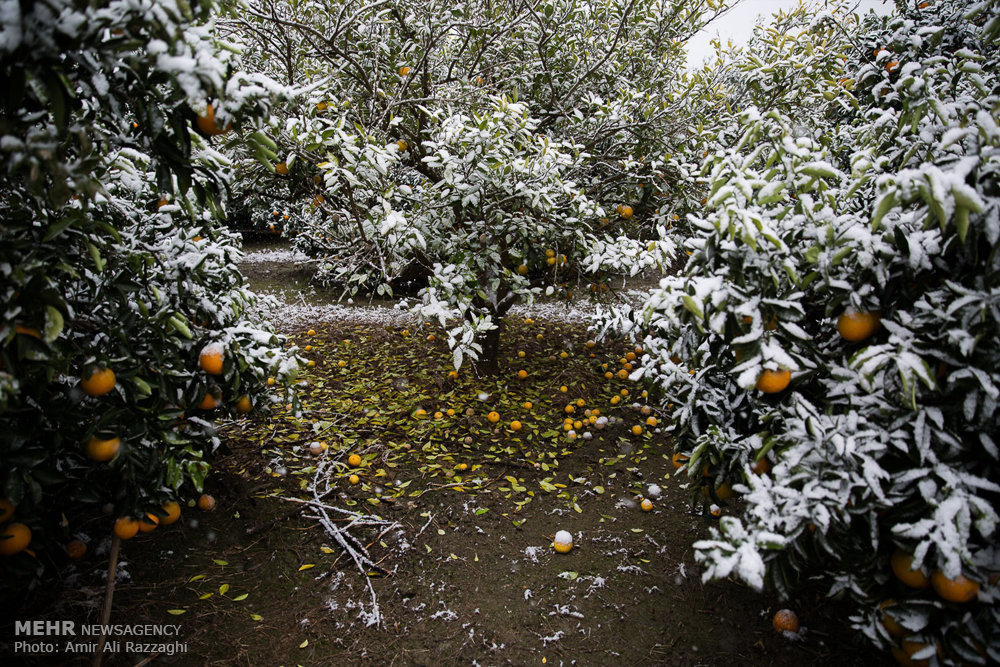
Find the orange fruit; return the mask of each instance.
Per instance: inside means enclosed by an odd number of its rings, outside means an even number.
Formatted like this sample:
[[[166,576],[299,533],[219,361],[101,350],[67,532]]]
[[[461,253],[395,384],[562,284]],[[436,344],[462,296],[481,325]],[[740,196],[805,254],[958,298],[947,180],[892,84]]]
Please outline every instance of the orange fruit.
[[[632,361],[636,360],[636,354],[633,352],[629,352],[625,355],[625,359],[628,361]]]
[[[521,422],[515,420],[511,422],[510,426],[511,430],[516,431],[520,431],[522,427],[522,426]]]
[[[671,461],[675,469],[679,469],[684,466],[689,459],[689,457],[679,452],[675,452],[672,457]]]
[[[892,606],[897,602],[893,599],[888,599],[879,604],[881,612],[883,625],[889,634],[894,637],[899,638],[909,634],[907,630],[897,622],[885,609]]]
[[[637,436],[641,435],[643,430],[641,425],[635,425],[631,427],[631,431],[633,435]]]
[[[653,508],[653,503],[648,498],[644,498],[641,502],[640,506],[643,512],[650,512]]]
[[[251,412],[253,408],[252,400],[246,395],[242,395],[237,401],[235,405],[236,409],[238,413],[245,414]]]
[[[731,498],[733,494],[732,486],[728,482],[724,482],[715,489],[715,494],[718,499],[723,500]],[[711,497],[711,493],[708,484],[701,487],[702,496]]]
[[[313,329],[309,329],[306,333],[306,335],[310,336],[314,336],[316,335],[316,331]]]
[[[203,347],[199,355],[199,362],[202,369],[207,373],[213,375],[218,375],[223,372],[224,350],[223,346],[219,343],[211,343]]]
[[[778,393],[785,389],[790,383],[790,371],[786,370],[782,370],[774,371],[765,369],[759,377],[756,385],[757,389],[764,393]]]
[[[612,405],[616,405],[620,403],[621,399],[621,397],[616,395],[617,396],[613,396],[610,400],[610,404]]]
[[[613,379],[614,375],[611,371],[606,371],[604,375],[606,379]]]
[[[69,558],[76,560],[82,558],[85,553],[86,553],[87,549],[86,545],[80,540],[74,540],[66,545],[66,552]]]
[[[898,61],[891,61],[885,65],[885,67],[886,71],[891,73],[892,71],[896,69],[899,65]]]
[[[221,392],[216,386],[215,388],[209,389],[202,400],[198,405],[199,409],[207,411],[212,410],[218,407],[221,401]]]
[[[280,175],[286,175],[290,172],[286,162],[280,162],[275,165],[275,171]]]
[[[160,197],[158,200],[157,204],[157,208],[159,209],[169,204],[169,200],[165,197]]]
[[[960,574],[953,580],[948,578],[939,570],[931,574],[931,583],[935,591],[942,598],[948,601],[959,603],[967,602],[973,599],[977,596],[980,587],[978,583],[971,580]]]
[[[500,419],[500,415],[496,411],[492,411],[488,413],[487,418],[491,423],[497,423]]]
[[[781,632],[798,632],[800,626],[797,616],[793,611],[786,609],[781,609],[773,616],[772,624],[775,630]]]
[[[107,462],[114,458],[120,449],[120,438],[116,437],[108,439],[103,439],[99,438],[95,435],[88,440],[85,447],[86,454],[90,459],[100,462]]]
[[[359,476],[356,474],[352,474],[348,479],[349,483],[353,485],[357,484],[361,481],[360,480]]]
[[[529,410],[533,409],[533,405],[530,401],[526,401],[523,405],[524,409]]]
[[[399,140],[396,142],[400,152],[403,152],[407,150],[408,146],[407,142],[404,140]]]
[[[197,117],[196,123],[198,128],[205,134],[211,136],[219,135],[229,132],[232,128],[231,122],[224,128],[219,128],[216,123],[214,111],[212,104],[207,104],[205,115]]]
[[[113,529],[114,534],[122,540],[126,540],[130,539],[136,535],[139,529],[139,522],[130,517],[120,517],[115,521]]]
[[[910,587],[920,589],[927,588],[930,584],[929,578],[920,570],[912,570],[913,555],[897,549],[892,556],[890,562],[891,568],[896,577],[905,584]]]
[[[837,321],[837,330],[844,339],[853,342],[858,342],[872,336],[880,327],[880,314],[877,312],[861,313],[849,310],[841,314]]]
[[[0,530],[0,555],[8,556],[16,554],[26,549],[31,540],[32,534],[30,528],[24,524],[20,523],[12,523]]]
[[[150,532],[156,528],[159,523],[159,517],[151,513],[147,513],[145,517],[140,518],[138,521],[138,527],[139,531],[145,533]]]
[[[519,370],[517,373],[517,377],[522,380],[526,379],[528,375],[526,370]]]
[[[408,66],[403,66],[399,68],[398,72],[401,77],[405,77],[409,74],[411,70]]]
[[[422,409],[417,409],[414,413],[414,418],[419,419],[423,419],[427,417],[427,413],[426,410]]]
[[[180,518],[181,512],[180,505],[175,501],[169,501],[162,506],[162,509],[166,512],[166,516],[162,517],[159,521],[164,525],[169,525],[175,523]]]
[[[216,506],[216,501],[213,496],[206,494],[202,494],[199,498],[197,502],[197,506],[200,510],[205,511],[213,511]]]
[[[768,473],[771,469],[772,465],[768,459],[763,458],[758,461],[754,462],[751,466],[751,471],[758,475],[763,475]]]
[[[348,458],[348,465],[352,467],[358,467],[361,465],[362,461],[361,457],[357,453],[351,454]]]
[[[114,372],[108,368],[92,367],[85,371],[81,379],[81,387],[85,394],[96,397],[109,393],[115,387],[116,381]]]
[[[567,404],[564,409],[567,414],[571,414],[575,412],[575,406],[572,404]]]
[[[618,371],[617,376],[619,379],[624,380],[628,378],[628,371],[627,371],[623,369]]]
[[[646,423],[648,426],[653,427],[657,426],[658,422],[658,421],[655,417],[651,416],[647,418]]]
[[[15,507],[11,501],[7,499],[0,499],[0,523],[7,521],[14,513]]]
[[[622,218],[627,219],[631,218],[633,215],[633,210],[631,206],[627,205],[623,205],[620,210],[620,214]]]
[[[564,393],[568,392],[568,387],[564,385],[559,388],[560,392]]]

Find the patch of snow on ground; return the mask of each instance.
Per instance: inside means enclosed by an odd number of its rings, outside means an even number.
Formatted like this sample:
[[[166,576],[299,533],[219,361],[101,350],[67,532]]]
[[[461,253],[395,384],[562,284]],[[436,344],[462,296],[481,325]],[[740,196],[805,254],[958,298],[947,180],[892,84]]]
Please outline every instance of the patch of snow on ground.
[[[266,249],[260,249],[245,253],[242,262],[249,264],[276,263],[285,263],[306,262],[310,260],[309,256],[299,251],[285,248],[270,248]]]

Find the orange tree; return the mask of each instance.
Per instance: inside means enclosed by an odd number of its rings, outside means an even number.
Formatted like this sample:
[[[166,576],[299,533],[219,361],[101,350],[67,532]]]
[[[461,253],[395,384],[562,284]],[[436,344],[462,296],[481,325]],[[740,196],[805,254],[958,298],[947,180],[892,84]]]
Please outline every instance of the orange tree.
[[[724,505],[724,488],[744,494],[738,514],[724,516],[710,538],[694,545],[707,578],[735,575],[757,588],[769,583],[784,595],[804,576],[824,580],[831,596],[848,596],[857,602],[856,628],[904,664],[985,664],[1000,661],[1000,553],[995,546],[1000,473],[998,395],[1000,384],[1000,263],[1000,101],[998,4],[937,0],[904,4],[892,19],[856,18],[836,3],[817,16],[802,8],[780,18],[774,30],[758,32],[746,51],[727,56],[726,106],[708,125],[691,160],[701,160],[707,210],[691,217],[690,259],[683,274],[663,280],[639,314],[611,313],[603,324],[646,334],[641,374],[661,387],[673,413],[682,470],[709,499]]]
[[[0,86],[6,91],[1,121],[4,167],[0,176],[0,308],[0,502],[3,506],[0,545],[5,583],[29,584],[73,531],[91,508],[109,505],[117,516],[165,515],[161,507],[188,481],[200,489],[209,465],[204,456],[219,444],[211,423],[217,413],[267,404],[262,388],[267,375],[291,377],[296,362],[273,333],[250,315],[256,298],[244,288],[234,263],[240,256],[236,237],[217,226],[230,166],[212,146],[213,138],[266,112],[277,86],[262,77],[239,74],[237,57],[214,37],[207,19],[211,5],[50,1],[5,8],[0,29]],[[31,533],[21,545],[22,525]]]
[[[568,296],[573,290],[608,291],[608,278],[663,264],[674,250],[667,231],[680,199],[670,197],[667,182],[679,182],[667,156],[687,127],[681,119],[700,102],[683,79],[683,41],[725,8],[725,3],[647,0],[618,4],[559,0],[508,5],[472,0],[461,2],[397,2],[387,5],[345,1],[318,5],[257,0],[226,24],[243,35],[262,69],[301,89],[301,106],[271,118],[270,134],[280,149],[255,151],[254,157],[268,164],[270,173],[262,185],[248,188],[247,202],[257,200],[256,224],[288,228],[297,246],[315,256],[320,279],[343,286],[347,295],[387,297],[419,291],[421,315],[446,323],[457,366],[469,357],[495,369],[498,336],[509,307],[543,294]]]

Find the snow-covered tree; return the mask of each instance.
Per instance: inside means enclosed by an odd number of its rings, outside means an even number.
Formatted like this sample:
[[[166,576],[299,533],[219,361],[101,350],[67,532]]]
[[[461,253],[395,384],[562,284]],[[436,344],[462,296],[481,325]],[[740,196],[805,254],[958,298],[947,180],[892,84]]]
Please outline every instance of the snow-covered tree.
[[[620,4],[558,0],[535,3],[452,2],[298,3],[260,0],[226,25],[253,36],[246,41],[268,73],[301,87],[303,104],[271,119],[271,135],[282,148],[256,157],[276,170],[272,178],[245,199],[259,202],[255,220],[291,232],[297,246],[316,256],[320,278],[345,286],[347,295],[397,296],[401,287],[421,288],[421,314],[447,322],[456,365],[470,357],[493,369],[501,320],[511,305],[542,294],[609,291],[607,278],[665,264],[675,250],[666,231],[684,205],[667,184],[680,182],[670,156],[687,131],[683,119],[705,102],[684,85],[682,42],[725,8],[725,3],[649,0]]]
[[[641,374],[661,387],[673,414],[682,471],[716,503],[734,489],[746,501],[741,515],[724,516],[710,538],[694,545],[708,578],[735,574],[757,588],[769,583],[782,593],[803,576],[826,580],[831,596],[848,595],[860,605],[855,625],[905,664],[982,664],[1000,661],[1000,598],[995,575],[1000,568],[996,529],[1000,471],[997,401],[1000,378],[998,251],[1000,244],[1000,77],[1000,7],[995,2],[938,1],[900,4],[900,13],[890,19],[851,17],[842,3],[784,14],[772,29],[760,28],[749,47],[726,58],[727,104],[699,135],[693,158],[701,159],[706,210],[688,216],[690,259],[681,275],[664,279],[639,312],[603,312],[602,325],[645,337]]]
[[[47,0],[33,3],[5,2],[0,7],[0,74],[5,97],[0,128],[3,166],[0,176],[0,303],[4,312],[0,328],[0,497],[14,509],[1,533],[17,522],[31,529],[31,551],[52,553],[100,506],[111,502],[115,516],[164,515],[161,507],[187,482],[200,489],[209,465],[204,456],[218,444],[211,422],[218,410],[244,412],[268,403],[263,390],[268,376],[291,377],[296,359],[280,349],[281,339],[252,316],[254,300],[234,265],[239,256],[237,239],[217,223],[231,163],[212,146],[215,137],[266,113],[279,86],[266,78],[241,72],[235,51],[216,39],[209,18],[211,3],[161,2],[79,2]],[[4,583],[29,584],[43,561],[21,551],[3,558]]]

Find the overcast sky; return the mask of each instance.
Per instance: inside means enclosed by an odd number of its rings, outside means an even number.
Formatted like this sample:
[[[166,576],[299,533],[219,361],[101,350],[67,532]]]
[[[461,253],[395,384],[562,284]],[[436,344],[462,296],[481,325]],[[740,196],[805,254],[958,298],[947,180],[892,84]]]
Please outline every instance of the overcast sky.
[[[687,42],[689,67],[696,67],[712,54],[710,40],[717,36],[721,37],[722,44],[731,39],[736,45],[744,45],[752,34],[753,27],[761,16],[767,17],[780,10],[792,9],[798,5],[798,0],[744,0],[725,15],[710,24],[706,29]],[[894,3],[890,0],[856,0],[858,6],[857,13],[864,13],[871,9],[881,14],[889,14],[894,8]]]

